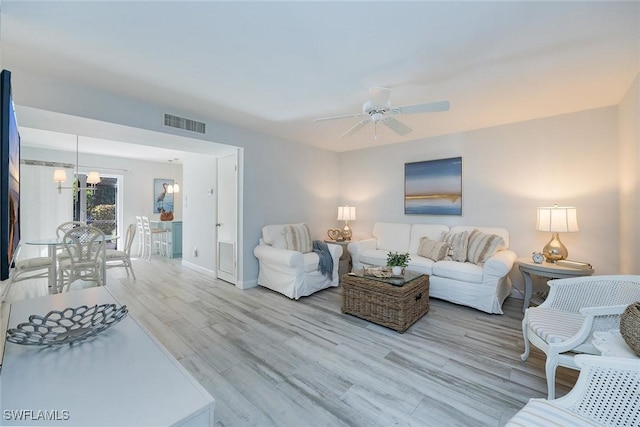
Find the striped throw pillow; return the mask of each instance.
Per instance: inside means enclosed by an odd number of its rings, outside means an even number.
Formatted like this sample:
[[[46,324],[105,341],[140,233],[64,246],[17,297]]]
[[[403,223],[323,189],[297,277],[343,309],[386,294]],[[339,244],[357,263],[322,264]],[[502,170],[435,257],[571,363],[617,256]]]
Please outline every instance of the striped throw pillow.
[[[494,234],[483,233],[475,229],[474,229],[469,236],[467,259],[468,261],[478,265],[484,264],[490,257],[494,255],[499,247],[505,245],[503,238]]]
[[[467,258],[468,236],[468,232],[466,231],[457,233],[451,232],[445,232],[442,234],[441,241],[450,245],[449,258],[454,261],[465,262]]]
[[[309,230],[307,224],[295,224],[291,225],[285,226],[284,230],[285,238],[287,245],[287,249],[297,251],[304,253],[312,252],[312,243]]]
[[[451,246],[447,243],[431,240],[427,237],[422,237],[418,248],[417,253],[420,256],[428,258],[435,261],[439,261],[444,259],[448,254]]]

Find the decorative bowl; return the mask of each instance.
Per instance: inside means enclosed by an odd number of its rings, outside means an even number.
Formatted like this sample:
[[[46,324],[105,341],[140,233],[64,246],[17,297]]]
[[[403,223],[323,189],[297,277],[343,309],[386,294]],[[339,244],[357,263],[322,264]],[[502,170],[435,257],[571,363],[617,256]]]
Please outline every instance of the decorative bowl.
[[[18,324],[16,328],[7,330],[7,341],[15,344],[50,346],[78,342],[98,334],[114,325],[127,316],[128,311],[125,305],[118,308],[115,304],[104,304],[89,307],[85,305],[74,308],[70,307],[61,311],[53,310],[43,316],[37,315],[31,315],[28,322]]]

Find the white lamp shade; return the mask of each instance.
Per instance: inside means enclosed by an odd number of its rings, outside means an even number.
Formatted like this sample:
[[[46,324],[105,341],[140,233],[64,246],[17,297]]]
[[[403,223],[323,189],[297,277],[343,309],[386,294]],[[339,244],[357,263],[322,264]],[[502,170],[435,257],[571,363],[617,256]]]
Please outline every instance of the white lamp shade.
[[[66,171],[62,169],[57,169],[54,171],[53,180],[54,182],[58,182],[59,183],[64,182],[67,180]]]
[[[574,207],[559,207],[556,205],[552,207],[539,207],[537,210],[537,224],[536,229],[540,231],[561,232],[574,232],[579,231],[577,220],[577,209]]]
[[[90,171],[87,177],[87,184],[97,184],[99,183],[101,179],[99,173],[94,171],[91,172]]]
[[[168,194],[179,193],[180,189],[179,185],[176,183],[173,185],[168,185],[167,188],[167,192]]]
[[[351,206],[341,206],[343,207],[338,207],[338,214],[337,219],[347,221],[356,219],[356,208]]]

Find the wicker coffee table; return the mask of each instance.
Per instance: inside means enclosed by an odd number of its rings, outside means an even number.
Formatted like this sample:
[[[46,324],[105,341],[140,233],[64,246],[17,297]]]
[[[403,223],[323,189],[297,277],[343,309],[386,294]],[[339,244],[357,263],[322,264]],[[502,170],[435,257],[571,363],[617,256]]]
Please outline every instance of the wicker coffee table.
[[[402,333],[429,311],[429,276],[414,272],[406,271],[403,277],[379,278],[371,275],[364,275],[362,270],[342,276],[342,302],[341,309],[343,313],[350,314],[380,325],[390,328]]]

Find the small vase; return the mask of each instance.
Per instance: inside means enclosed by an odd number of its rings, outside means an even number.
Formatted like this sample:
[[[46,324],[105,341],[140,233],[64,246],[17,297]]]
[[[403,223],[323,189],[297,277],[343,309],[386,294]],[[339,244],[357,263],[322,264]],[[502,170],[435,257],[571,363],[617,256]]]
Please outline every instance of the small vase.
[[[398,276],[402,275],[402,270],[404,269],[400,266],[393,266],[392,269],[392,274],[396,276]]]

